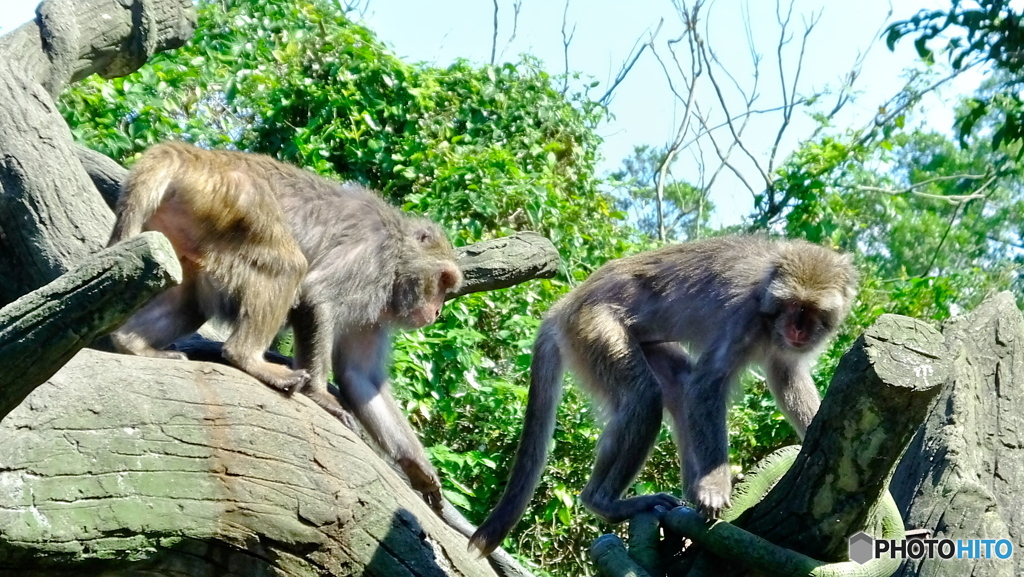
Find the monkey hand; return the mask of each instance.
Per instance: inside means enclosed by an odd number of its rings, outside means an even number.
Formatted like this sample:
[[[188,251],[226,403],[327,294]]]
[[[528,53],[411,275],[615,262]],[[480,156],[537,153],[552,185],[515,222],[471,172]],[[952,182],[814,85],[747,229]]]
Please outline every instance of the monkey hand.
[[[727,462],[714,468],[707,474],[699,478],[688,488],[687,497],[696,507],[702,513],[709,518],[718,518],[722,510],[730,506],[730,494],[732,489],[730,468]]]
[[[412,457],[399,459],[398,464],[409,479],[412,488],[421,493],[424,499],[431,508],[440,513],[443,505],[443,501],[439,476],[431,464],[422,458]]]

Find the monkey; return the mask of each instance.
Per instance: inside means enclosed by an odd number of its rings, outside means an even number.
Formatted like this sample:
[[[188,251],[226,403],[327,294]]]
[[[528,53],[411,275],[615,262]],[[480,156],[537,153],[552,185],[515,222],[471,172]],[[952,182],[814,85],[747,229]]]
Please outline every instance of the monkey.
[[[851,308],[859,279],[850,257],[805,241],[772,239],[755,235],[736,235],[675,244],[606,263],[549,309],[540,326],[534,345],[528,401],[522,434],[503,496],[471,538],[470,545],[486,555],[496,548],[520,519],[541,478],[561,396],[563,370],[568,367],[606,413],[607,422],[598,441],[593,471],[580,499],[598,517],[616,524],[641,512],[679,506],[679,499],[666,493],[623,498],[623,494],[645,463],[661,425],[663,409],[668,415],[680,458],[686,499],[712,519],[730,503],[731,486],[726,418],[730,387],[748,364],[762,365],[768,385],[784,415],[802,439],[821,402],[809,367]]]
[[[224,318],[232,326],[221,353],[229,363],[270,386],[283,390],[302,386],[310,379],[309,372],[271,363],[262,357],[288,315],[309,264],[286,223],[265,171],[255,171],[225,164],[218,156],[185,144],[169,143],[153,147],[140,157],[124,181],[117,206],[117,218],[108,245],[113,245],[147,230],[161,231],[169,240],[183,268],[183,282],[159,294],[110,335],[115,348],[122,353],[161,358],[187,359],[183,352],[162,350],[175,340],[200,328],[210,318]]]
[[[378,446],[399,465],[412,484],[437,511],[441,508],[440,479],[389,391],[387,369],[392,329],[418,329],[438,319],[447,296],[460,289],[463,279],[452,244],[437,223],[402,212],[359,184],[339,183],[264,155],[203,149],[182,143],[164,143],[151,148],[139,159],[125,183],[111,244],[148,228],[167,234],[186,271],[184,283],[160,295],[112,335],[121,352],[179,358],[183,353],[158,350],[198,328],[208,318],[220,315],[235,319],[234,330],[222,349],[226,360],[284,393],[302,392],[348,426],[353,414]],[[286,321],[296,336],[293,368],[276,366],[287,374],[270,376],[256,363]],[[237,334],[244,331],[260,335],[239,348]],[[327,389],[332,368],[341,399]]]
[[[300,289],[299,302],[288,317],[295,334],[295,356],[298,366],[310,370],[311,378],[302,391],[342,420],[345,408],[350,409],[379,447],[394,460],[431,507],[440,513],[442,505],[440,480],[410,426],[389,392],[387,365],[392,329],[416,329],[432,323],[440,316],[445,299],[459,289],[464,281],[453,247],[440,227],[427,219],[412,217],[393,207],[368,190],[353,184],[339,185],[303,171],[296,171],[280,196],[283,209],[295,237],[311,265]],[[328,392],[328,372],[332,368],[341,396],[341,402]]]

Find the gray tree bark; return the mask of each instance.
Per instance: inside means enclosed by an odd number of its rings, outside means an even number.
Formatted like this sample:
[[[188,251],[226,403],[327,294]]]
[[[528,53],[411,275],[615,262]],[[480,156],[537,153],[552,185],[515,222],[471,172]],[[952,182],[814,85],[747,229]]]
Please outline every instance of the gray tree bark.
[[[155,294],[181,281],[181,267],[169,241],[160,233],[149,232],[88,257],[83,263],[54,281],[0,309],[0,420],[20,403],[32,390],[51,376],[81,349],[121,324]]]
[[[970,314],[949,321],[943,328],[952,365],[953,377],[936,400],[924,425],[918,432],[892,479],[892,493],[903,512],[906,527],[928,529],[933,537],[956,539],[1009,539],[1015,549],[1010,560],[987,559],[939,560],[908,560],[897,575],[904,577],[930,577],[972,575],[998,577],[1024,574],[1024,468],[1024,321],[1011,293],[1002,293],[988,300]]]
[[[476,292],[492,291],[516,285],[533,278],[551,278],[556,274],[560,260],[560,256],[551,241],[534,232],[520,232],[510,236],[481,242],[456,249],[459,265],[465,277],[464,285],[458,293],[450,296],[450,298]]]
[[[12,576],[148,577],[369,576],[494,576],[488,564],[468,552],[465,538],[446,526],[405,482],[350,430],[300,394],[289,399],[233,368],[221,365],[124,356],[85,349],[0,422],[0,574]]]
[[[0,307],[58,277],[73,265],[105,245],[114,218],[79,163],[70,131],[53,102],[65,85],[96,72],[108,78],[133,72],[157,51],[182,45],[193,33],[196,15],[191,0],[44,0],[37,9],[37,18],[0,37],[0,154],[0,254]]]

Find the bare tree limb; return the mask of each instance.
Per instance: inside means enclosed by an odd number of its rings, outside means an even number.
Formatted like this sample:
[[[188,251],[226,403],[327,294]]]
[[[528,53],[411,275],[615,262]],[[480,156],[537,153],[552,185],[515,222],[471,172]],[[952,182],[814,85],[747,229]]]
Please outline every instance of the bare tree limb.
[[[571,32],[567,36],[566,32],[567,20],[570,0],[565,0],[561,30],[563,46],[564,72],[562,94],[568,92],[569,68],[569,47],[574,36],[576,28],[576,24],[574,24]]]
[[[498,0],[493,0],[493,23],[492,44],[490,60],[490,64],[493,66],[495,64],[497,39],[499,24],[499,7]]]
[[[684,81],[688,89],[685,108],[675,138],[667,148],[658,168],[658,175],[655,182],[658,235],[662,242],[667,240],[664,218],[664,188],[670,166],[675,159],[686,136],[690,129],[690,121],[696,99],[696,88],[698,80],[703,71],[703,66],[697,55],[702,39],[696,34],[696,27],[703,0],[698,0],[690,11],[686,10],[685,4],[678,4],[677,8],[687,30],[692,32],[686,35],[690,52],[690,72],[688,78],[684,73]],[[681,73],[682,68],[670,43],[670,49]],[[660,57],[657,58],[664,71],[665,67]],[[653,35],[651,41],[652,50],[657,54],[653,47]]]
[[[615,90],[625,79],[645,50],[649,48],[653,49],[653,43],[661,28],[664,22],[662,17],[652,33],[648,27],[648,40],[642,43],[638,37],[616,76],[606,91],[597,101],[606,107],[611,101]]]
[[[794,3],[790,2],[788,14],[783,21],[779,10],[780,4],[777,0],[776,7],[776,12],[781,27],[780,38],[777,49],[779,77],[783,98],[783,120],[778,129],[770,151],[767,170],[769,174],[774,173],[775,165],[780,144],[792,120],[793,113],[799,99],[796,95],[806,52],[808,38],[823,14],[823,10],[819,10],[816,14],[812,13],[809,24],[805,19],[805,25],[795,71],[791,86],[787,90],[785,71],[783,64],[783,48],[789,41],[785,36],[793,8]]]

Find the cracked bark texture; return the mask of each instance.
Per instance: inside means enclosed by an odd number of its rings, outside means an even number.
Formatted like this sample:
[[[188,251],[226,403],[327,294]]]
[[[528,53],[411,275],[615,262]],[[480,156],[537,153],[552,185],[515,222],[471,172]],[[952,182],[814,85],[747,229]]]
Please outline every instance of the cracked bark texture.
[[[1002,293],[988,300],[970,314],[950,321],[943,328],[952,365],[953,377],[936,400],[925,424],[918,432],[894,476],[891,490],[902,511],[907,528],[928,528],[934,537],[957,539],[1010,539],[1015,549],[1011,560],[906,561],[898,577],[1009,576],[1024,574],[1024,500],[1020,497],[1024,484],[1024,321],[1011,293]]]
[[[0,37],[0,144],[0,254],[0,307],[58,277],[86,256],[105,246],[114,217],[79,162],[70,131],[53,102],[65,85],[96,72],[108,78],[133,72],[156,52],[181,45],[191,37],[196,18],[192,0],[46,0],[38,6],[36,19]]]
[[[332,576],[493,576],[490,566],[467,552],[465,539],[446,526],[408,486],[353,433],[301,395],[288,399],[232,368],[215,364],[142,358],[83,350],[0,423],[0,574],[14,576],[128,577],[140,575],[185,577]]]

